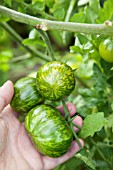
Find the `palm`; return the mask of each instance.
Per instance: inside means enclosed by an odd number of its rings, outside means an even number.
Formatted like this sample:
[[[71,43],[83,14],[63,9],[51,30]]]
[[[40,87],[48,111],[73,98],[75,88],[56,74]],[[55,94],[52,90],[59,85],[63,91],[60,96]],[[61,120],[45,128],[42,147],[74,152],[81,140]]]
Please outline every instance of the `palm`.
[[[69,151],[63,156],[58,158],[51,158],[44,156],[41,155],[34,147],[29,137],[26,132],[25,127],[24,129],[24,124],[19,122],[19,121],[17,118],[17,113],[14,112],[9,105],[2,111],[0,118],[0,124],[2,129],[1,130],[2,133],[1,134],[0,139],[2,139],[0,147],[0,169],[2,170],[6,169],[7,170],[13,170],[17,169],[22,170],[49,170],[55,167],[59,164],[67,160],[75,154],[79,149],[77,143],[73,142],[71,147]],[[79,121],[80,126],[82,123],[82,119],[81,121],[79,116],[80,123]],[[11,99],[7,99],[5,103],[9,103],[9,101],[7,101]],[[74,110],[70,111],[73,112],[74,112]],[[76,121],[78,121],[77,118]],[[5,160],[4,162],[2,161]]]

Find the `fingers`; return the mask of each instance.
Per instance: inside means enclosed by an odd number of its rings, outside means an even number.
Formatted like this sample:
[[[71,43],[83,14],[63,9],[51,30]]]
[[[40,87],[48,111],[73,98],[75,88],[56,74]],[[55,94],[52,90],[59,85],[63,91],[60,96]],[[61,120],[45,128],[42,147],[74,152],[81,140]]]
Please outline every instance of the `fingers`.
[[[42,158],[44,159],[45,170],[53,169],[55,167],[64,162],[68,160],[76,154],[80,149],[80,148],[77,142],[75,141],[73,141],[70,148],[67,153],[62,156],[58,158],[54,158],[46,157]],[[80,143],[82,144],[82,147],[84,147],[84,143],[82,139],[80,139]]]
[[[72,103],[68,103],[66,104],[68,109],[70,113],[70,117],[71,116],[75,115],[76,111],[76,108],[74,104]],[[81,117],[79,116],[77,116],[72,122],[77,125],[81,128],[83,124],[83,121]],[[59,106],[57,107],[59,111],[60,111],[63,116],[64,116],[65,113],[64,112],[63,106]],[[73,125],[75,132],[79,132],[77,131],[80,130],[80,129],[74,126]]]
[[[66,104],[69,111],[70,112],[70,116],[73,116],[76,112],[76,108],[74,104],[72,103],[68,103]],[[58,109],[62,114],[64,117],[64,111],[63,106],[59,106],[57,107]]]
[[[0,111],[1,113],[5,106],[7,106],[9,104],[13,96],[14,92],[13,83],[11,81],[7,81],[0,89]]]
[[[72,122],[80,127],[80,129],[75,126],[72,127],[74,127],[74,131],[77,132],[82,128],[83,123],[83,119],[79,116],[77,116]]]

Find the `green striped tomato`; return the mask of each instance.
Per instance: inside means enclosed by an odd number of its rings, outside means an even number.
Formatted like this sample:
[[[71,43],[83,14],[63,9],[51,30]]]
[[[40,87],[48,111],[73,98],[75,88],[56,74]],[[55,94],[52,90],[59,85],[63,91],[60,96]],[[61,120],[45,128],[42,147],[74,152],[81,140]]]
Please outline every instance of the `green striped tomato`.
[[[36,79],[31,77],[24,77],[26,78],[22,78],[17,81],[14,85],[14,95],[11,102],[11,106],[16,112],[21,113],[26,113],[31,109],[38,104],[40,104],[44,102],[44,98],[40,95],[36,87]]]
[[[37,88],[39,92],[44,98],[49,100],[52,101],[58,101],[64,98],[65,98],[70,95],[73,90],[74,90],[75,84],[74,72],[71,67],[66,64],[62,62],[56,61],[51,61],[53,62],[49,62],[44,65],[38,70],[36,78],[36,82]]]
[[[52,157],[59,157],[63,155],[63,154],[67,152],[72,142],[73,138],[72,132],[69,127],[67,123],[61,114],[59,110],[52,106],[44,104],[40,105],[39,105],[30,110],[25,119],[25,127],[29,134],[35,146],[41,154]]]

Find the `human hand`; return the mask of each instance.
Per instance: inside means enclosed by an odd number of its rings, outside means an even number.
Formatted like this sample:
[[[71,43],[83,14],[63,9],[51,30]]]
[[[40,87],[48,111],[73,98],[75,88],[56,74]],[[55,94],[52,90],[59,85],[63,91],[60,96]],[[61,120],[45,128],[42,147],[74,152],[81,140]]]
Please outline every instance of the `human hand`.
[[[62,163],[66,161],[76,154],[79,151],[79,147],[76,141],[73,141],[71,146],[68,152],[62,156],[58,158],[52,158],[45,156],[41,155],[34,147],[25,129],[24,124],[25,123],[20,123],[17,117],[18,113],[14,112],[10,106],[10,102],[13,96],[14,92],[14,90],[13,85],[11,81],[7,81],[0,89],[0,170],[50,170]],[[67,104],[71,116],[75,114],[76,110],[75,106],[71,103]],[[72,121],[81,127],[83,122],[81,117],[79,116],[78,116]],[[58,108],[62,113],[63,115],[63,108],[64,107],[60,106]],[[80,139],[82,146],[84,146],[84,142]],[[78,129],[74,127],[74,129],[77,133]]]

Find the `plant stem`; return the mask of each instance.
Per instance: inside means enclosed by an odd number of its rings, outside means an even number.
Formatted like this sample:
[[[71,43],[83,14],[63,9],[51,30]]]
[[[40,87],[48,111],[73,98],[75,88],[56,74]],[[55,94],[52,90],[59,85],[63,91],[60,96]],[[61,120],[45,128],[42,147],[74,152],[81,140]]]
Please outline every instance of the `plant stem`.
[[[100,142],[98,142],[97,145],[101,147],[101,146],[104,147],[108,147],[113,148],[113,144],[108,144]]]
[[[70,120],[70,114],[66,105],[65,100],[62,100],[62,102],[65,114],[65,118],[67,118],[67,122],[69,122]],[[70,125],[71,132],[72,130],[73,135],[75,138],[81,150],[82,148],[82,146],[77,135],[76,134],[73,128],[72,122],[70,122],[69,126]]]
[[[71,0],[70,3],[69,7],[67,11],[66,17],[65,18],[65,22],[68,22],[70,18],[75,5],[78,1],[79,0]]]
[[[44,41],[46,45],[50,56],[52,61],[55,61],[56,59],[55,60],[53,52],[50,41],[48,37],[47,33],[41,30],[36,28],[39,33]]]
[[[72,125],[78,128],[79,129],[80,129],[82,128],[78,125],[72,122]]]
[[[15,11],[6,7],[0,6],[0,13],[18,22],[23,23],[30,25],[35,26],[39,24],[40,25],[42,30],[56,30],[69,31],[79,33],[92,34],[96,34],[106,36],[113,36],[113,24],[109,25],[111,26],[104,24],[93,24],[79,23],[67,22],[53,21],[49,20],[41,19],[28,15]]]
[[[9,26],[9,24],[4,22],[0,22],[0,26],[6,30],[11,36],[12,34],[12,37],[18,41],[26,50],[27,48],[27,52],[28,51],[32,54],[33,54],[38,57],[46,61],[51,61],[47,58],[49,57],[39,51],[32,48],[24,45],[25,44],[22,44],[23,39],[13,28]]]
[[[70,115],[68,109],[66,105],[65,100],[62,100],[62,102],[64,110],[65,115],[64,118],[67,119],[68,122],[70,122]]]
[[[70,118],[71,119],[67,122],[69,123],[73,121],[77,116],[76,114],[74,117]]]
[[[70,124],[70,127],[75,138],[81,150],[83,148],[80,142],[78,137],[75,132],[73,128],[73,126],[74,125]]]
[[[68,10],[67,11],[66,16],[64,21],[67,22],[68,22],[71,16],[71,14],[75,5],[77,2],[77,0],[71,0],[69,6]],[[62,35],[63,41],[65,45],[66,43],[66,38],[67,32],[65,30]]]

